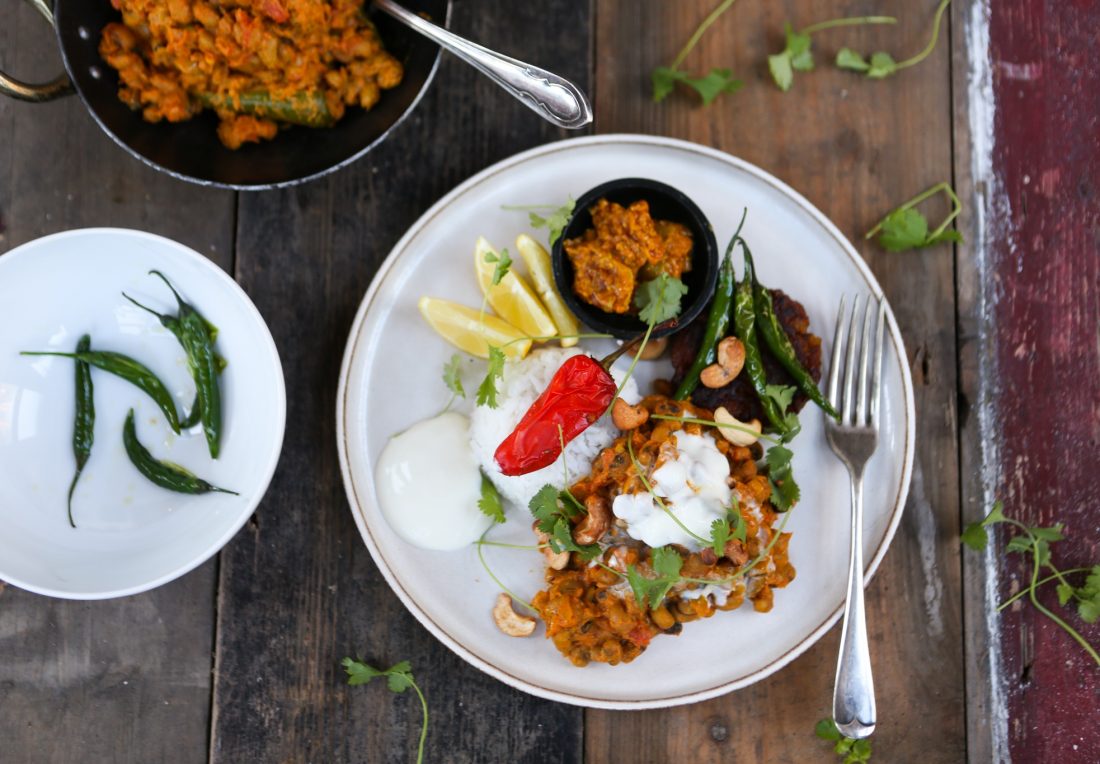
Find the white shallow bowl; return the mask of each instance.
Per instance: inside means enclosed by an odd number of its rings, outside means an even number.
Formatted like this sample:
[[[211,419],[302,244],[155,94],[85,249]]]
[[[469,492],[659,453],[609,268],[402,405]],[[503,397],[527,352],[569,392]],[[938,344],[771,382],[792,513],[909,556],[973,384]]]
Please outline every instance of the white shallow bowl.
[[[201,254],[168,239],[137,231],[117,229],[88,229],[65,232],[29,242],[0,257],[0,505],[0,579],[33,592],[70,599],[100,599],[139,593],[173,580],[210,558],[240,529],[260,501],[272,477],[281,448],[285,421],[285,388],[277,350],[262,317],[238,284]],[[74,495],[75,530],[67,523],[66,496],[75,467],[71,443],[75,407],[73,362],[69,359],[20,357],[22,350],[73,351],[81,334],[91,334],[93,349],[112,350],[132,356],[153,370],[173,393],[178,412],[188,411],[196,392],[180,344],[155,318],[126,302],[121,291],[162,312],[175,315],[175,301],[162,281],[146,274],[152,268],[163,272],[186,299],[220,329],[215,349],[230,362],[221,379],[224,419],[220,459],[211,460],[200,426],[175,436],[152,400],[134,386],[106,372],[92,369],[96,414],[94,448]],[[123,422],[130,408],[134,408],[139,439],[157,458],[181,464],[209,482],[239,492],[239,497],[227,494],[186,495],[167,491],[148,482],[131,464],[122,445]]]
[[[389,437],[441,409],[449,396],[441,381],[442,366],[455,350],[432,332],[418,314],[415,302],[422,295],[440,296],[476,307],[481,302],[472,267],[474,239],[483,234],[498,247],[512,247],[517,234],[528,231],[526,215],[501,206],[559,202],[616,177],[649,177],[681,189],[702,208],[723,246],[737,225],[743,207],[750,209],[745,229],[762,282],[784,290],[803,303],[828,353],[840,295],[882,295],[881,289],[850,243],[816,208],[782,182],[744,161],[696,144],[649,136],[607,135],[558,142],[508,158],[466,181],[426,212],[394,248],[367,293],[350,333],[337,402],[338,447],[351,509],[370,552],[393,589],[424,626],[465,660],[516,688],[551,700],[615,710],[661,707],[704,700],[761,680],[799,656],[835,623],[841,614],[848,571],[849,475],[824,442],[822,414],[811,405],[802,414],[803,431],[793,443],[795,473],[803,496],[789,521],[790,557],[798,576],[787,588],[775,591],[775,608],[768,614],[755,613],[750,606],[686,625],[679,637],[660,636],[630,665],[573,667],[538,630],[530,639],[507,638],[495,628],[489,613],[498,589],[478,563],[475,547],[448,553],[418,550],[395,535],[378,508],[374,483],[375,463]],[[915,419],[910,376],[897,324],[889,310],[881,437],[866,474],[864,550],[869,577],[881,561],[898,524],[907,493],[913,456]],[[485,553],[495,574],[526,599],[544,586],[542,557],[532,552],[487,547]],[[525,507],[509,507],[507,524],[492,531],[491,539],[531,544],[530,517]],[[640,364],[639,386],[666,369]]]

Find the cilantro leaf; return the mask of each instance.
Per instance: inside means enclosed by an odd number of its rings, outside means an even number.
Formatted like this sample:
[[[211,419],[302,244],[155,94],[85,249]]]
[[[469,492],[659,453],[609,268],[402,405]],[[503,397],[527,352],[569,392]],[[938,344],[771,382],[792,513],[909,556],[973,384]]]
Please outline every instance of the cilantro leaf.
[[[993,504],[989,513],[981,522],[980,524],[984,527],[994,524],[1007,521],[1006,517],[1003,513],[1003,501],[997,500]]]
[[[742,542],[746,542],[747,532],[747,525],[735,499],[733,507],[730,513],[730,518],[732,522],[732,535],[734,539]]]
[[[988,535],[985,528],[981,522],[969,524],[961,534],[961,541],[973,550],[980,551],[985,549],[988,543]]]
[[[895,73],[898,69],[898,65],[890,54],[885,52],[880,51],[871,54],[869,67],[866,73],[869,78],[882,79]]]
[[[551,549],[556,553],[563,551],[576,552],[586,562],[598,557],[602,551],[598,543],[583,545],[577,544],[572,535],[572,526],[568,520],[560,516],[555,522],[549,541]]]
[[[377,677],[386,676],[388,689],[395,694],[402,694],[411,687],[418,697],[422,708],[422,723],[417,754],[417,764],[422,762],[428,726],[428,708],[425,696],[415,681],[409,661],[402,661],[383,671],[346,656],[341,663],[348,675],[348,684],[354,686],[365,684]]]
[[[505,356],[501,348],[489,346],[489,357],[486,375],[477,391],[476,401],[479,406],[484,405],[494,409],[498,407],[497,394],[497,380],[502,379],[504,370]]]
[[[660,102],[674,90],[676,83],[681,83],[695,90],[700,96],[704,106],[710,105],[720,94],[737,92],[744,83],[734,77],[731,70],[727,68],[713,68],[704,75],[695,78],[688,73],[667,67],[658,67],[652,72],[653,90],[653,101]]]
[[[768,63],[769,71],[774,81],[781,91],[785,92],[789,90],[793,82],[793,69],[791,57],[788,51],[785,50],[781,53],[768,56]]]
[[[491,284],[494,286],[498,285],[508,273],[513,262],[509,255],[507,248],[501,250],[499,254],[489,251],[484,256],[485,262],[491,264],[495,264],[494,272],[491,278]]]
[[[480,511],[497,523],[505,523],[505,517],[503,503],[500,493],[488,477],[482,471],[481,478],[480,498],[477,504]]]
[[[1056,589],[1059,602],[1060,605],[1066,605],[1074,595],[1075,590],[1071,585],[1065,584],[1059,584]]]
[[[554,524],[560,513],[559,504],[559,491],[552,485],[546,483],[529,501],[528,507],[531,513],[538,522],[538,528],[542,533],[551,534],[554,529]]]
[[[554,210],[548,215],[544,217],[534,212],[529,212],[529,223],[534,228],[546,227],[548,231],[549,242],[552,247],[558,239],[574,213],[575,205],[575,200],[567,196],[567,202]]]
[[[725,518],[714,519],[711,525],[711,533],[710,535],[711,547],[717,557],[722,557],[725,553],[725,547],[732,536],[729,523]]]
[[[924,246],[928,236],[928,226],[927,221],[923,214],[912,208],[896,210],[888,214],[882,223],[879,239],[880,244],[887,250],[893,252],[899,252]]]
[[[794,453],[779,444],[768,449],[765,455],[765,461],[768,467],[768,478],[772,489],[771,502],[778,512],[786,512],[800,500],[800,489],[793,476],[791,461]]]
[[[1047,541],[1059,541],[1065,539],[1062,533],[1063,525],[1059,523],[1052,527],[1032,527],[1028,529],[1035,538]]]
[[[793,386],[772,385],[770,384],[765,386],[765,394],[775,402],[781,412],[785,412],[790,407],[797,389]]]
[[[845,47],[838,52],[835,63],[838,68],[864,72],[869,71],[870,65],[860,54],[849,48]]]
[[[671,547],[665,546],[652,550],[650,563],[656,573],[663,577],[678,577],[682,568],[683,560],[679,554]]]
[[[1078,614],[1082,620],[1089,624],[1096,623],[1100,616],[1100,565],[1093,565],[1084,585],[1075,590],[1074,594],[1078,599]]]
[[[825,718],[818,721],[815,727],[814,732],[818,737],[826,740],[835,742],[840,740],[842,736],[834,721],[830,718]]]
[[[634,303],[639,310],[639,318],[649,325],[654,326],[677,316],[681,313],[681,300],[688,290],[681,280],[662,272],[657,278],[643,283],[635,290]]]
[[[466,395],[461,379],[461,358],[459,354],[455,352],[444,366],[443,375],[443,380],[445,385],[455,396],[462,397]]]
[[[667,546],[653,549],[650,556],[650,565],[656,575],[653,579],[646,577],[632,564],[627,566],[626,578],[640,607],[658,608],[672,586],[679,581],[683,560],[673,548]]]

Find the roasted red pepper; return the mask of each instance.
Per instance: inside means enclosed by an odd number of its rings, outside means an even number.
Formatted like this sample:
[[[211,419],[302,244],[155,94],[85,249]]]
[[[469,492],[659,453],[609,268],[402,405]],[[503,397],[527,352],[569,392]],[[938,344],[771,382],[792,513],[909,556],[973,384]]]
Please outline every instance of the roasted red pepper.
[[[512,476],[527,474],[550,465],[561,455],[563,446],[585,430],[606,412],[614,399],[618,386],[608,370],[621,355],[635,347],[643,338],[639,336],[599,362],[587,355],[576,355],[566,360],[555,374],[547,388],[534,402],[513,431],[495,451],[494,457],[503,475]],[[674,319],[655,328],[660,329],[676,325]]]
[[[503,474],[509,476],[523,475],[550,465],[559,457],[562,451],[562,440],[567,443],[594,423],[609,407],[615,396],[617,385],[611,375],[598,361],[587,355],[575,355],[566,360],[555,374],[546,390],[538,397],[517,425],[515,429],[499,446],[495,453],[495,459]]]

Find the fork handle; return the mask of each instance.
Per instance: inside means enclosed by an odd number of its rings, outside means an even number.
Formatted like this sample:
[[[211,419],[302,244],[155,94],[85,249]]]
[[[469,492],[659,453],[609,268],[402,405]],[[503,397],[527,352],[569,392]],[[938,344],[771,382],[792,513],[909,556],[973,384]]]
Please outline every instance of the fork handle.
[[[853,470],[851,484],[852,513],[851,542],[848,587],[833,701],[833,718],[840,732],[850,738],[866,738],[872,734],[876,725],[876,708],[867,634],[864,598],[862,529],[863,525],[863,475]]]

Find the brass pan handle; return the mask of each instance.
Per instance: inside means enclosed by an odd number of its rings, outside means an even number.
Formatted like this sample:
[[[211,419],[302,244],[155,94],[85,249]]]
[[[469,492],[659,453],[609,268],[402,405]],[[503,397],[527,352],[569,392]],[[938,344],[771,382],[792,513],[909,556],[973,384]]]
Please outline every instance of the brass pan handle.
[[[40,84],[28,84],[13,78],[0,71],[0,94],[4,94],[20,100],[35,102],[42,102],[52,100],[71,93],[73,89],[67,74],[63,74],[48,83]],[[52,26],[54,22],[52,11],[45,0],[26,0],[41,13]]]

